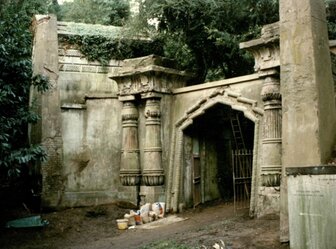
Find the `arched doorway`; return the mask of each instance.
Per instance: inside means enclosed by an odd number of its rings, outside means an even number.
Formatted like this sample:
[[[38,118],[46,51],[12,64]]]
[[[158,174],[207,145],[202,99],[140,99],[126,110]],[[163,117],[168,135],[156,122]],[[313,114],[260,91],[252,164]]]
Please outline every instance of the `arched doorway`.
[[[193,119],[193,123],[184,129],[183,161],[184,169],[182,190],[182,195],[187,206],[194,207],[201,203],[219,199],[229,202],[234,201],[236,209],[245,208],[249,208],[250,203],[251,189],[252,170],[254,138],[254,123],[250,120],[246,118],[242,112],[234,110],[228,105],[217,103],[207,110],[201,115]]]
[[[217,118],[216,115],[226,115],[228,109],[231,113],[240,115],[243,119],[243,122],[250,122],[249,130],[254,130],[253,135],[250,135],[254,140],[248,144],[253,144],[252,178],[250,208],[250,216],[254,216],[256,206],[257,196],[258,177],[259,165],[261,159],[259,146],[261,133],[260,128],[260,120],[263,115],[263,110],[258,107],[257,101],[244,97],[237,93],[226,87],[227,88],[218,88],[207,96],[200,98],[200,100],[185,110],[184,115],[178,118],[173,126],[168,170],[167,170],[166,193],[166,211],[178,212],[185,205],[194,205],[194,200],[192,186],[191,184],[186,184],[185,176],[191,176],[192,163],[195,163],[190,158],[192,150],[197,148],[192,141],[195,136],[197,129],[191,128],[198,126],[193,126],[194,122],[204,123],[203,118],[208,123],[212,122],[216,127],[214,128],[209,125],[209,132],[212,131],[220,130],[227,134],[228,127],[225,130],[225,118]],[[201,155],[199,159],[200,165],[200,171],[202,175]],[[224,124],[217,121],[219,120],[224,121]],[[190,178],[189,183],[195,180]],[[217,187],[217,193],[221,191]],[[205,188],[200,185],[201,190]],[[219,157],[219,161],[224,160]],[[205,115],[209,115],[210,119]],[[207,171],[212,173],[215,171]],[[206,200],[205,195],[202,196]],[[223,154],[215,152],[220,155]],[[211,133],[208,135],[211,137]],[[224,112],[221,114],[217,113]]]

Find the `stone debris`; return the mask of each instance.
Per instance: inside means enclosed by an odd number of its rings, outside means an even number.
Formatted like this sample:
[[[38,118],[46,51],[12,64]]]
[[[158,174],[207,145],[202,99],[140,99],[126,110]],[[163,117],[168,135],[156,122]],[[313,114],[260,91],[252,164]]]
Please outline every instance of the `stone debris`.
[[[133,229],[138,225],[146,224],[155,221],[164,217],[164,211],[165,203],[161,202],[156,202],[152,204],[151,203],[147,203],[144,205],[140,207],[140,209],[136,211],[132,210],[124,215],[124,220],[125,218],[128,222],[128,229]]]
[[[218,249],[231,249],[231,246],[224,244],[226,243],[222,240],[221,239],[219,243],[215,243],[211,248]],[[203,249],[207,249],[209,248],[204,245],[202,245],[201,248]]]

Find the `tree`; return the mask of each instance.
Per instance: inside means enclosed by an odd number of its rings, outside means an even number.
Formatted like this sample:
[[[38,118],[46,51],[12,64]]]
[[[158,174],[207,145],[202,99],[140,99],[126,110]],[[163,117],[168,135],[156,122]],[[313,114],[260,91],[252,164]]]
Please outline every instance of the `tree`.
[[[36,144],[29,145],[27,133],[28,124],[36,122],[39,117],[29,109],[29,92],[31,86],[35,87],[40,91],[45,91],[48,87],[48,80],[42,77],[37,75],[33,77],[31,60],[32,50],[32,35],[29,30],[33,14],[46,12],[47,8],[46,1],[41,0],[37,1],[29,0],[10,0],[0,4],[0,108],[0,171],[1,175],[17,175],[26,167],[39,160],[45,159],[46,155],[42,147]]]
[[[127,0],[74,0],[74,2],[65,2],[61,7],[60,15],[58,15],[58,18],[64,21],[68,21],[88,23],[119,26],[122,26],[128,18],[130,14],[130,8],[129,4]]]
[[[159,33],[166,42],[165,50],[167,55],[174,58],[187,68],[193,68],[197,72],[199,82],[203,82],[205,79],[212,80],[216,78],[231,77],[249,73],[253,63],[250,56],[244,51],[239,50],[239,42],[248,40],[258,35],[262,26],[266,24],[274,22],[278,20],[278,0],[272,0],[201,0],[146,0],[142,6],[143,16],[148,19],[155,18],[159,21]]]
[[[57,16],[60,20],[62,19],[61,8],[58,2],[58,0],[52,0],[51,4],[48,7],[48,12],[49,14],[53,14]]]

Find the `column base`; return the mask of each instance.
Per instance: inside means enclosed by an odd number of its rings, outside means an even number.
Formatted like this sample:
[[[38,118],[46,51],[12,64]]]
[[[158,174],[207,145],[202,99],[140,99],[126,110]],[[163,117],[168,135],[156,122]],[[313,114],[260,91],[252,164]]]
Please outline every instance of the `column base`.
[[[164,176],[163,174],[161,175],[143,175],[142,179],[144,184],[147,186],[159,186],[164,184]]]
[[[257,216],[258,218],[268,216],[279,216],[280,214],[280,187],[261,187],[259,188],[258,201]]]
[[[135,186],[140,184],[141,180],[141,174],[134,174],[120,173],[120,178],[122,185],[127,186]]]

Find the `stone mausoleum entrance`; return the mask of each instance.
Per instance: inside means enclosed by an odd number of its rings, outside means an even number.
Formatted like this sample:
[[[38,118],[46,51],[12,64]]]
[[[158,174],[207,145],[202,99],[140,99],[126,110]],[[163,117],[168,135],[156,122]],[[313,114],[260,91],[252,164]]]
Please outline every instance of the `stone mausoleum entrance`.
[[[205,112],[204,114],[194,119],[193,124],[184,130],[185,139],[184,142],[184,161],[185,169],[183,183],[185,202],[189,207],[196,206],[202,203],[218,199],[235,203],[235,209],[249,208],[250,204],[253,155],[254,133],[254,123],[245,117],[242,112],[234,110],[229,106],[221,104],[216,104]]]

